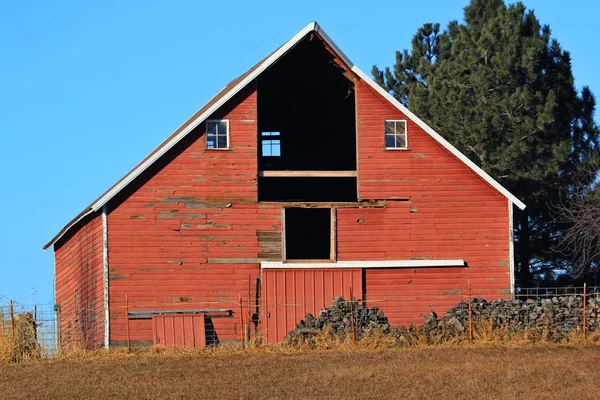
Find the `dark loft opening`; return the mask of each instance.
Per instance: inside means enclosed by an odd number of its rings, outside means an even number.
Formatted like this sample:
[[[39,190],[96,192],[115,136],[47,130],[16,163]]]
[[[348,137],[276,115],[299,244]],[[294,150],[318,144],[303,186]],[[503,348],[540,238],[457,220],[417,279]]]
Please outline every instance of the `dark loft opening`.
[[[331,209],[327,208],[285,208],[285,252],[287,260],[327,260],[331,259],[331,236],[332,232],[331,221]]]
[[[258,180],[258,197],[259,201],[275,201],[288,202],[292,201],[301,202],[352,202],[357,201],[357,185],[356,178],[318,177],[260,177]]]
[[[356,140],[354,83],[345,75],[347,71],[335,61],[334,55],[328,51],[324,44],[315,34],[308,36],[299,43],[287,54],[258,78],[258,120],[259,170],[323,170],[356,170]]]

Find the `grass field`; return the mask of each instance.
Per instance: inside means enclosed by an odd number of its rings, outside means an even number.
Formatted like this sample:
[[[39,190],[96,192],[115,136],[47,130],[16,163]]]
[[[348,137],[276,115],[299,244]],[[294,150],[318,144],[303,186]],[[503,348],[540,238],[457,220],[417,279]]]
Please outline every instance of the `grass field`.
[[[364,351],[312,351],[292,353],[212,353],[169,355],[142,354],[81,361],[52,361],[0,366],[0,398],[239,398],[345,398],[491,398],[514,399],[546,398],[597,399],[600,395],[600,346],[557,346],[509,347],[477,348],[467,347]]]

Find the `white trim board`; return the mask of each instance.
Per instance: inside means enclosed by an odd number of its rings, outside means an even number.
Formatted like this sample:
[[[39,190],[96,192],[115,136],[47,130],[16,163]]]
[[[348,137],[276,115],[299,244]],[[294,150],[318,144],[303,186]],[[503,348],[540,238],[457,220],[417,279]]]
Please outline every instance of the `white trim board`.
[[[132,170],[110,190],[98,199],[75,220],[66,225],[60,233],[42,248],[45,250],[55,243],[74,225],[86,216],[97,211],[128,185],[155,162],[178,143],[194,129],[262,73],[290,50],[308,34],[315,31],[348,67],[351,71],[385,98],[394,106],[431,136],[451,153],[464,163],[489,184],[510,200],[514,204],[521,209],[526,208],[525,204],[518,199],[430,127],[399,102],[350,61],[350,60],[339,48],[316,22],[311,22],[258,66],[255,70],[237,84],[228,92],[175,136],[155,149],[155,153],[145,161]]]
[[[513,217],[514,219],[513,210],[513,205],[509,199],[508,204],[509,226],[509,266],[510,292],[513,297],[515,293],[515,262],[514,255],[515,257],[514,248],[514,224]]]
[[[329,262],[300,262],[296,263],[292,262],[281,262],[265,261],[261,262],[261,269],[328,269],[351,268],[416,268],[439,267],[463,267],[466,265],[464,260],[458,259],[456,260],[393,260],[371,261],[351,261]]]
[[[103,297],[104,319],[104,346],[108,351],[110,344],[110,322],[109,299],[109,275],[108,252],[108,216],[107,207],[105,204],[102,208],[102,227],[103,259]]]

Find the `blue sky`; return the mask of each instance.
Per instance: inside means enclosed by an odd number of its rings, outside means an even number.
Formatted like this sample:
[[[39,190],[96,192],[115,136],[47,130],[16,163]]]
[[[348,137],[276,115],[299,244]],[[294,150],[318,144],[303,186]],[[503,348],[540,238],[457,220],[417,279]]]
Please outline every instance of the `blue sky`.
[[[51,303],[53,294],[53,251],[42,252],[41,247],[70,220],[139,161],[225,85],[290,38],[312,20],[316,20],[359,68],[370,74],[373,63],[381,67],[394,63],[394,50],[407,48],[417,28],[425,22],[439,22],[445,26],[449,20],[462,19],[462,9],[469,1],[447,0],[378,2],[356,1],[125,1],[20,1],[0,0],[0,133],[2,182],[0,192],[0,303],[12,298],[24,304]],[[600,78],[596,72],[600,54],[594,27],[600,11],[600,4],[590,0],[555,1],[529,0],[524,3],[536,12],[542,23],[550,24],[553,34],[572,55],[576,86],[588,85],[600,97]]]

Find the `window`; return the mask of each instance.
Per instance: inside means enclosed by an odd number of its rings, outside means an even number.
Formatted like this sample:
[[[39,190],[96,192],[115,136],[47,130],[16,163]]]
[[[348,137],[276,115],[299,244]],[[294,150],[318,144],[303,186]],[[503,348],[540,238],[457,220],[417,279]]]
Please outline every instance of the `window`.
[[[386,149],[396,149],[400,150],[407,149],[407,137],[406,120],[385,120],[385,143]]]
[[[206,130],[207,134],[206,141],[206,149],[229,149],[229,120],[208,120],[206,123]]]
[[[262,154],[263,157],[277,157],[281,155],[280,132],[261,132]]]

